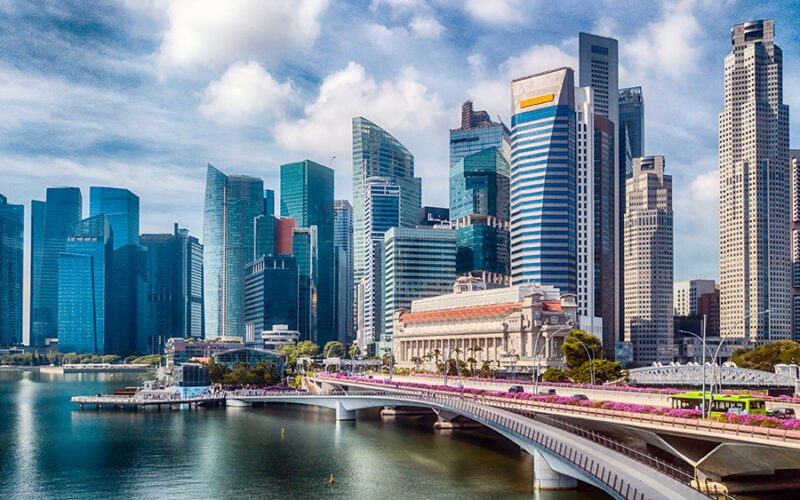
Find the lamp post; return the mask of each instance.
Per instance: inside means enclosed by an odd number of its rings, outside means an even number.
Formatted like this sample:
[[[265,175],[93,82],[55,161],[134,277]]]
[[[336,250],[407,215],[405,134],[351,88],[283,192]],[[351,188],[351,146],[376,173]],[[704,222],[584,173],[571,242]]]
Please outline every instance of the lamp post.
[[[537,333],[536,340],[534,344],[534,358],[535,367],[533,391],[534,395],[538,393],[539,364],[539,360],[541,356],[540,352],[544,350],[547,340],[543,344],[541,349],[537,349],[540,336],[544,325],[542,325]],[[551,338],[565,330],[573,329],[574,324],[568,322],[568,323],[555,331],[551,336]]]
[[[705,416],[706,406],[706,355],[711,353],[710,352],[707,347],[706,337],[706,315],[704,315],[703,324],[703,332],[701,337],[692,332],[684,330],[677,330],[681,333],[689,334],[701,340],[702,344],[702,386],[701,413]]]

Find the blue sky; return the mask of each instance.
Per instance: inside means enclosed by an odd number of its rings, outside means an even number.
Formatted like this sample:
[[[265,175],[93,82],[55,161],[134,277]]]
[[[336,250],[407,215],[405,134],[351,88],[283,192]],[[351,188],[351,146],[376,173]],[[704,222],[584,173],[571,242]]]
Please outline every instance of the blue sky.
[[[460,103],[466,99],[507,121],[510,105],[510,79],[565,64],[577,68],[577,33],[586,31],[620,39],[620,86],[642,85],[646,102],[646,153],[664,154],[674,183],[676,279],[718,276],[718,199],[717,116],[722,107],[722,63],[730,47],[729,30],[735,23],[762,18],[775,18],[778,43],[784,50],[784,99],[792,113],[800,103],[800,53],[796,7],[788,2],[700,1],[382,0],[349,2],[317,0],[199,0],[129,0],[102,4],[0,0],[0,191],[17,203],[43,198],[46,186],[75,185],[82,187],[87,208],[89,185],[127,186],[142,198],[142,232],[169,232],[175,221],[201,236],[205,165],[209,162],[227,172],[261,176],[267,187],[278,188],[278,165],[307,157],[335,167],[337,197],[351,197],[351,117],[360,114],[382,125],[407,145],[416,157],[417,174],[423,178],[423,203],[447,205],[448,129],[458,125]],[[792,145],[800,140],[793,125]]]

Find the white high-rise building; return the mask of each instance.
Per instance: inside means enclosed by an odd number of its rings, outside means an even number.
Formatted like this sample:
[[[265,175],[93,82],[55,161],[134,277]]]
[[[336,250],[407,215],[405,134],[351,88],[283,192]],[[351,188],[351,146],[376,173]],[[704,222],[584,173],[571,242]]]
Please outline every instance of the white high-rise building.
[[[794,149],[790,151],[791,161],[791,183],[792,215],[792,234],[791,236],[792,254],[791,260],[792,270],[792,337],[796,342],[800,337],[800,150]]]
[[[791,338],[791,309],[790,305],[791,279],[789,135],[789,111],[782,99],[782,51],[774,42],[774,20],[764,20],[735,25],[732,30],[732,52],[726,56],[724,65],[725,93],[724,111],[719,115],[720,157],[720,326],[722,336],[737,338],[754,343]]]
[[[624,321],[625,341],[632,344],[634,363],[646,366],[654,362],[669,363],[674,359],[673,328],[673,237],[672,178],[664,173],[665,165],[664,157],[659,155],[634,159],[633,176],[626,182],[626,207],[624,223],[624,292],[625,296]]]
[[[673,293],[674,315],[679,316],[687,316],[697,314],[697,299],[702,295],[715,292],[716,285],[714,280],[698,279],[685,281],[675,282],[673,288]]]

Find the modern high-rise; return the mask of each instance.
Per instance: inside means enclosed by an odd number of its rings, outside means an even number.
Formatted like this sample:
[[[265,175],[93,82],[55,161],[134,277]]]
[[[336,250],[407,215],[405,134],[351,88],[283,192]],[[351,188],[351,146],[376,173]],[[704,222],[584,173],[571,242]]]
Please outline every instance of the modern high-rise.
[[[450,212],[449,208],[443,207],[424,206],[420,208],[419,215],[418,226],[433,226],[442,224],[450,221]]]
[[[318,251],[318,238],[316,225],[309,228],[293,228],[292,235],[293,254],[298,270],[298,325],[297,329],[301,335],[301,340],[309,340],[320,345],[324,346],[319,337],[318,326],[318,295],[317,286],[319,274]]]
[[[665,174],[665,158],[659,155],[634,159],[633,174],[626,184],[626,206],[624,232],[625,249],[625,300],[624,329],[625,341],[632,345],[634,363],[644,366],[657,362],[664,363],[672,362],[674,357],[673,328],[673,236],[672,181],[671,176]]]
[[[685,316],[696,315],[698,312],[698,299],[703,295],[716,292],[716,284],[714,280],[698,279],[685,281],[675,282],[673,286],[673,304],[675,316]]]
[[[573,69],[560,68],[512,80],[512,143],[510,183],[511,285],[529,283],[554,286],[566,293],[575,293],[577,288],[576,171],[576,134],[574,84]]]
[[[376,124],[362,117],[354,117],[352,122],[353,144],[353,209],[354,231],[354,286],[357,286],[363,275],[365,263],[364,259],[366,234],[364,226],[365,222],[364,214],[365,182],[368,177],[389,177],[400,186],[402,192],[401,207],[401,227],[416,227],[418,214],[421,204],[421,179],[414,177],[414,156],[397,139]]]
[[[482,278],[485,282],[501,286],[508,285],[510,272],[509,257],[509,192],[510,160],[510,132],[504,124],[493,122],[486,111],[473,111],[472,101],[466,101],[462,106],[461,127],[450,131],[450,217],[456,227],[458,247],[457,272],[461,275],[470,275]]]
[[[595,313],[602,318],[604,353],[609,359],[613,359],[615,344],[618,337],[619,313],[617,309],[617,243],[616,177],[617,165],[615,151],[615,136],[616,128],[613,122],[604,116],[595,113],[594,118],[593,191],[594,233],[593,237],[594,281],[594,291],[593,296]]]
[[[353,251],[353,208],[348,200],[334,200],[334,240],[335,262],[335,304],[334,309],[336,329],[338,333],[338,341],[350,344],[355,338],[354,314]]]
[[[725,106],[719,117],[720,145],[720,294],[721,336],[755,343],[791,338],[791,268],[789,130],[789,110],[782,97],[782,51],[775,43],[774,21],[760,20],[736,25],[732,30],[732,51],[725,57]]]
[[[796,341],[800,340],[800,150],[792,149],[790,153],[791,159],[791,188],[792,210],[791,241],[792,251],[792,338]]]
[[[275,254],[275,245],[277,218],[273,215],[267,214],[263,214],[256,217],[254,221],[255,226],[254,231],[253,259],[256,260],[265,255]]]
[[[58,338],[59,330],[58,320],[59,314],[59,254],[65,251],[70,225],[81,220],[82,208],[82,197],[79,187],[63,187],[61,188],[48,188],[45,202],[34,200],[32,203],[31,248],[30,323],[30,344],[34,346],[44,346],[48,339]]]
[[[298,267],[294,258],[290,255],[265,255],[254,261],[247,264],[247,275],[245,285],[245,341],[251,342],[260,340],[262,332],[270,330],[276,325],[287,325],[289,330],[298,330]]]
[[[615,124],[619,123],[618,51],[618,40],[585,33],[579,33],[579,79],[581,87],[591,87],[593,91],[594,104],[595,112],[610,119]]]
[[[115,320],[110,313],[112,287],[113,232],[106,216],[98,215],[78,221],[68,226],[64,250],[59,253],[58,266],[58,287],[59,299],[58,304],[59,352],[70,353],[110,354],[115,345],[115,339],[110,338],[114,331],[110,323]]]
[[[140,201],[138,196],[127,189],[120,188],[91,186],[90,191],[90,217],[102,214],[106,215],[114,233],[114,250],[129,244],[138,245],[139,239]]]
[[[136,354],[160,354],[162,344],[150,344],[150,326],[148,314],[148,288],[147,249],[139,244],[128,244],[114,250],[112,255],[110,280],[108,286],[111,291],[108,297],[107,311],[108,311],[106,329],[108,333],[104,353],[125,356]]]
[[[255,218],[264,213],[264,199],[263,180],[254,177],[238,175],[227,175],[208,164],[204,214],[204,244],[205,334],[208,339],[220,336],[241,336],[244,332],[244,300],[245,264],[253,260]]]
[[[264,215],[275,215],[275,194],[274,190],[270,189],[264,189]]]
[[[143,352],[153,352],[159,346],[163,346],[169,338],[205,338],[204,299],[203,247],[196,237],[190,235],[189,231],[175,224],[173,233],[153,234],[141,234],[140,242],[147,250],[148,290],[146,298],[146,311],[148,331],[141,341],[146,348]]]
[[[412,301],[418,299],[451,293],[456,277],[456,244],[455,231],[449,228],[437,227],[399,228],[395,227],[388,230],[384,237],[384,286],[385,290],[384,319],[384,334],[383,341],[390,342],[393,330],[393,318],[400,309],[410,310]]]
[[[385,234],[391,227],[398,227],[402,215],[401,208],[402,191],[399,185],[389,177],[371,177],[366,180],[364,210],[366,239],[365,244],[365,267],[363,277],[363,307],[364,311],[363,328],[358,334],[359,348],[371,353],[375,352],[374,344],[379,340],[383,330],[383,313],[384,299],[383,276],[383,255]]]
[[[618,126],[620,141],[621,142],[624,133],[626,135],[630,145],[630,149],[632,157],[639,157],[644,156],[645,133],[644,122],[644,102],[642,88],[640,86],[619,89],[618,111],[619,115],[619,122]]]
[[[6,197],[0,194],[0,346],[21,344],[23,340],[22,324],[23,282],[23,263],[24,205],[9,204]]]
[[[318,265],[315,278],[317,308],[316,341],[322,345],[338,338],[335,326],[334,309],[335,294],[334,281],[335,274],[334,263],[334,170],[310,160],[305,161],[281,165],[280,174],[281,198],[280,197],[281,216],[294,218],[299,228],[307,228],[316,227]]]

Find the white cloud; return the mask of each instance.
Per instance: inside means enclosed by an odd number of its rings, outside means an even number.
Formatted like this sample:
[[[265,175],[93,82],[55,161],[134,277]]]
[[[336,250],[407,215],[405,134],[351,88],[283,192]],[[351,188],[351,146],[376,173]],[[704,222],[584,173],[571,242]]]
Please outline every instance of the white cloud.
[[[221,123],[244,122],[266,115],[280,118],[284,113],[296,100],[291,80],[280,83],[258,63],[253,61],[247,62],[240,61],[232,64],[221,78],[212,82],[204,89],[199,110],[204,117]]]
[[[409,24],[410,31],[421,38],[432,39],[437,39],[445,30],[444,26],[437,21],[434,17],[428,16],[415,16]]]
[[[526,2],[522,0],[466,0],[463,5],[466,12],[474,19],[483,22],[491,24],[520,24],[528,19],[527,13],[533,10],[534,6],[530,2]]]
[[[479,77],[483,75],[486,65],[486,59],[484,55],[479,53],[468,54],[467,60],[470,70],[473,76]]]
[[[327,0],[229,0],[225,1],[211,0],[171,0],[166,7],[167,28],[162,35],[161,45],[157,53],[159,62],[168,67],[214,66],[225,65],[237,60],[248,59],[275,59],[288,56],[297,51],[310,48],[320,31],[319,19],[327,6]]]
[[[691,184],[691,189],[692,197],[696,200],[704,202],[709,202],[718,204],[719,200],[720,185],[719,178],[719,170],[712,171],[700,174],[695,177]]]
[[[578,66],[578,61],[576,57],[565,52],[560,47],[553,45],[534,45],[518,56],[509,57],[501,66],[501,68],[509,79],[517,78],[564,66],[570,67],[577,70]]]

